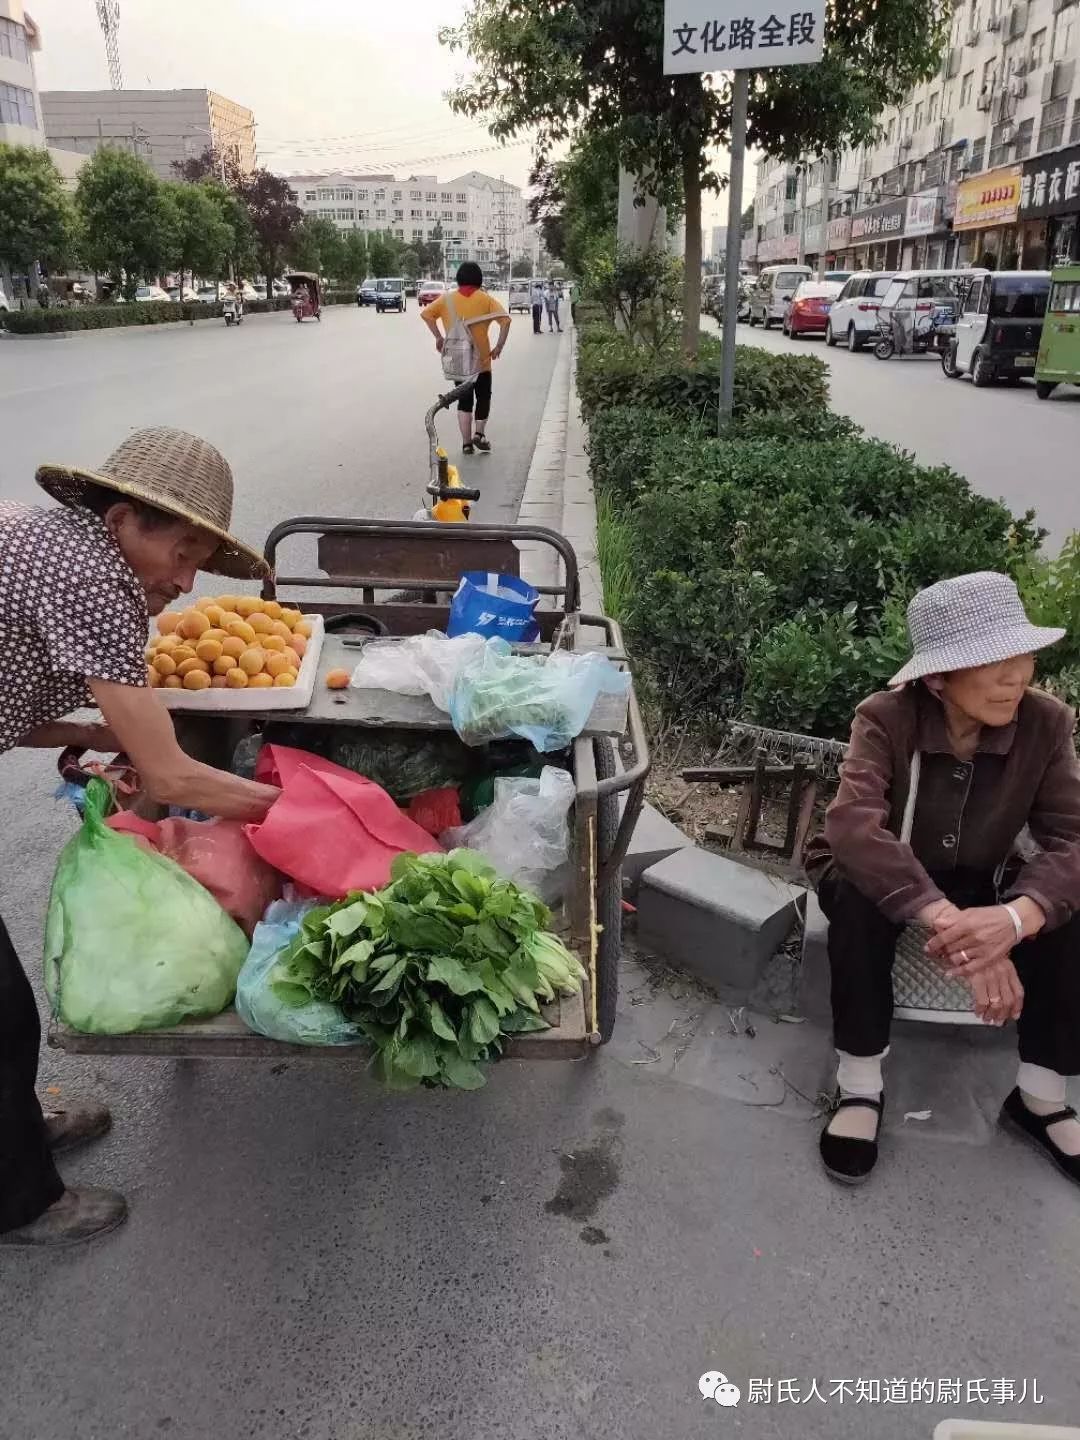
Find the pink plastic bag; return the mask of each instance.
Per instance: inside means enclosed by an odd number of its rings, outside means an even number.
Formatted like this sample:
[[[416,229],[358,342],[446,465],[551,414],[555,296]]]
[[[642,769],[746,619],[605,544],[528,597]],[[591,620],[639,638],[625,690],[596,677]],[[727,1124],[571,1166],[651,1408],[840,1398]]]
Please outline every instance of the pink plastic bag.
[[[259,752],[254,778],[264,783],[278,785],[283,792],[262,822],[244,827],[251,843],[262,858],[316,895],[337,899],[355,890],[378,889],[389,882],[392,860],[400,853],[440,853],[442,848],[423,828],[401,812],[383,788],[335,763],[292,747],[267,745]]]
[[[107,824],[116,831],[128,834],[171,859],[208,890],[223,908],[249,936],[271,902],[282,895],[283,877],[256,853],[244,832],[242,822],[222,820],[197,821],[181,818],[170,818],[154,823],[127,812],[120,812],[108,818]]]

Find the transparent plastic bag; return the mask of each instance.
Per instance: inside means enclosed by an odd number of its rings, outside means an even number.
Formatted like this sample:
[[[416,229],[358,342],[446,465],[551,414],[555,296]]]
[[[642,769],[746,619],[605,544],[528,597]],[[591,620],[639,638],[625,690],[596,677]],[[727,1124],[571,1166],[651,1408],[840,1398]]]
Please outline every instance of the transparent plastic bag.
[[[330,1002],[313,1000],[301,1005],[291,1004],[274,990],[275,981],[289,983],[288,965],[282,954],[298,933],[303,918],[318,902],[281,900],[270,905],[254,932],[251,947],[238,977],[235,1007],[242,1020],[253,1031],[278,1041],[315,1046],[346,1046],[364,1042],[364,1034],[346,1019],[338,1007]]]
[[[171,1026],[189,1018],[205,1018],[218,1014],[230,1003],[249,946],[245,935],[209,892],[171,859],[140,846],[133,837],[112,831],[104,821],[112,796],[104,781],[92,779],[87,787],[84,824],[61,851],[48,906],[44,950],[45,987],[55,1015],[74,1028],[87,1033],[120,1034]]]
[[[481,852],[502,876],[533,892],[549,905],[559,902],[568,884],[570,841],[568,815],[575,798],[575,784],[571,775],[558,767],[546,766],[538,778],[495,778],[493,803],[468,824],[444,832],[440,839],[446,850],[465,847]]]
[[[451,695],[449,709],[454,728],[466,744],[479,745],[513,734],[531,742],[537,751],[548,753],[564,749],[583,731],[600,693],[626,695],[630,686],[630,674],[619,670],[607,657],[593,652],[578,654],[556,651],[544,657],[515,656],[506,642],[497,639],[486,641],[484,651],[460,673]]]
[[[482,654],[486,642],[480,635],[466,634],[450,638],[438,630],[399,641],[374,641],[366,644],[350,681],[355,688],[381,689],[404,695],[428,695],[440,710],[448,711],[451,691],[460,671]]]

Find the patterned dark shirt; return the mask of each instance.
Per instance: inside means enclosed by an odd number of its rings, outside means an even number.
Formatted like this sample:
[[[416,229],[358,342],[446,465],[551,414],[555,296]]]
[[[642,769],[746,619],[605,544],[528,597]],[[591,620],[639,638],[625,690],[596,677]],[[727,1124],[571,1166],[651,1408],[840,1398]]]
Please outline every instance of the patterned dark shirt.
[[[44,509],[0,503],[0,675],[4,676],[0,699],[0,753],[12,748],[31,731],[93,702],[87,682],[94,679],[145,687],[148,614],[143,589],[101,520],[89,511],[64,507]]]

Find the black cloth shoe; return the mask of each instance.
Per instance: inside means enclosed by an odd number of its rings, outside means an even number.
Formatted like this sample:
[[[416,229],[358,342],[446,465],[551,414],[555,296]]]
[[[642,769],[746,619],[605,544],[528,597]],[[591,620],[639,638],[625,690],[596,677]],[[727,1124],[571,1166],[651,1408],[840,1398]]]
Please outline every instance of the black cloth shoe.
[[[819,1147],[826,1173],[839,1182],[850,1185],[861,1184],[869,1178],[878,1158],[877,1134],[880,1128],[884,1099],[883,1093],[878,1099],[854,1096],[838,1098],[833,1107],[833,1114],[846,1107],[861,1106],[877,1111],[878,1121],[874,1140],[835,1135],[828,1132],[828,1123],[820,1136]]]
[[[490,442],[484,434],[477,434],[474,440],[475,448],[482,453],[490,453],[492,448]]]
[[[52,1152],[57,1153],[105,1135],[111,1127],[111,1115],[106,1106],[92,1102],[88,1102],[68,1109],[45,1107],[43,1111],[48,1142]]]
[[[1074,1181],[1080,1183],[1080,1156],[1068,1155],[1057,1146],[1047,1133],[1049,1126],[1063,1120],[1077,1118],[1077,1112],[1069,1105],[1048,1115],[1039,1115],[1029,1110],[1021,1095],[1019,1087],[1015,1087],[1004,1101],[1000,1114],[1000,1122],[1007,1128],[1011,1128],[1047,1153],[1062,1172]]]
[[[463,442],[462,449],[462,454],[469,456],[474,453],[474,442]]]

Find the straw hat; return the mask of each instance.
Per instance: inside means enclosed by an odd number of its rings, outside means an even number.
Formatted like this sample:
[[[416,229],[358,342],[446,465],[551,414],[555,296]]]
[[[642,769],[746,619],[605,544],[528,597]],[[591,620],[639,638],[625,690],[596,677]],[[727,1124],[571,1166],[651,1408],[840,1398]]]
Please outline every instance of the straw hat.
[[[1035,652],[1059,641],[1066,633],[1064,629],[1034,626],[1028,619],[1015,584],[1008,576],[995,572],[978,572],[941,581],[915,594],[907,609],[908,628],[914,654],[907,664],[891,678],[890,684],[895,686],[920,677],[984,665]]]
[[[125,440],[96,471],[49,464],[38,467],[36,481],[47,493],[64,505],[78,505],[89,483],[144,502],[188,522],[219,538],[222,543],[203,569],[234,578],[261,578],[270,572],[264,559],[229,533],[233,499],[233,481],[230,467],[218,450],[200,437],[169,427],[153,427],[135,432]]]

